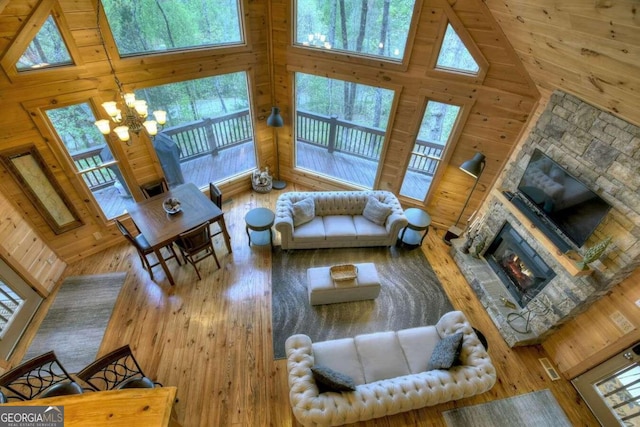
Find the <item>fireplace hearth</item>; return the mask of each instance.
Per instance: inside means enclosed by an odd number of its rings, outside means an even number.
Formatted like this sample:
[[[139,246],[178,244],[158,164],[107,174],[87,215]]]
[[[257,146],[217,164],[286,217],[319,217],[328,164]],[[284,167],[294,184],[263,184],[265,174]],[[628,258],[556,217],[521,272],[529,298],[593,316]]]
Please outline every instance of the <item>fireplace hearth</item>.
[[[546,285],[549,281],[555,277],[555,273],[536,252],[517,232],[509,223],[505,223],[488,248],[485,254],[485,259],[501,280],[520,307],[525,307]]]

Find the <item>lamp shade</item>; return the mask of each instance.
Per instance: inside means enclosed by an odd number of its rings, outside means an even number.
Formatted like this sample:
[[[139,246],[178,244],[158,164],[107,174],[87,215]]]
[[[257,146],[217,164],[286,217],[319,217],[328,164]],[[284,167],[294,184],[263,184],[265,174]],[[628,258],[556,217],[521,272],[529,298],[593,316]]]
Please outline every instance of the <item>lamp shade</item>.
[[[280,111],[279,107],[272,107],[272,110],[270,115],[267,119],[267,125],[273,127],[283,127],[284,124],[282,116],[280,115]]]
[[[481,152],[477,152],[472,159],[466,161],[461,164],[460,169],[464,172],[472,176],[477,179],[481,174],[484,168],[485,164],[485,157]]]

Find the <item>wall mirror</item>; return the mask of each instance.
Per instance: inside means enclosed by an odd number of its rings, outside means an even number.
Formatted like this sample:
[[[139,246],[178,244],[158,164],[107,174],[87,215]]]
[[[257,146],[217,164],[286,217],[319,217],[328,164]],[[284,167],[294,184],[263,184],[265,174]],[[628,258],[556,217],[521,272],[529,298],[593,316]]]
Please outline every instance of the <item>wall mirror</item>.
[[[55,234],[60,234],[82,225],[82,221],[62,190],[34,145],[11,148],[0,152],[0,159],[7,169],[15,179],[29,199],[46,221]]]

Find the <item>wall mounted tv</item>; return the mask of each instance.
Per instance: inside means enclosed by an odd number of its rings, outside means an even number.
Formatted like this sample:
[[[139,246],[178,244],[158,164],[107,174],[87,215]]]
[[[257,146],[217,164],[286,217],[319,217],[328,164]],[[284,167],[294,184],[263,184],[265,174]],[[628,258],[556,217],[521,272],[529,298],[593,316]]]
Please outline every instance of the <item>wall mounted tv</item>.
[[[547,221],[574,244],[578,247],[582,247],[612,207],[584,184],[571,175],[561,166],[536,148],[518,185],[517,192],[518,196],[528,201],[527,206],[531,209],[535,209],[538,216]]]

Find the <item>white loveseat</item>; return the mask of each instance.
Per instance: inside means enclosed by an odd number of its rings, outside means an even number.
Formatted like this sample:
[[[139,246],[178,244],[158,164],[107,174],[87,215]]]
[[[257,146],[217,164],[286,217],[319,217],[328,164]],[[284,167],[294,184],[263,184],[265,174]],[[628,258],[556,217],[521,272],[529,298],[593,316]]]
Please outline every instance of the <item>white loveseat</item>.
[[[283,193],[279,196],[276,203],[275,229],[280,232],[282,249],[306,249],[348,247],[391,246],[396,243],[399,232],[408,223],[403,209],[395,195],[389,191],[373,190],[367,191],[294,192]],[[390,212],[383,224],[377,224],[362,216],[370,196],[390,207]],[[294,204],[312,197],[315,206],[313,218],[302,225],[294,226]]]
[[[489,390],[496,383],[496,372],[488,354],[462,312],[452,311],[444,315],[435,325],[407,329],[395,332],[382,332],[360,335],[356,337],[313,343],[308,336],[299,334],[289,337],[285,344],[286,350],[290,401],[295,418],[304,426],[334,426],[381,417],[472,396]],[[448,369],[428,369],[432,352],[440,340],[458,332],[463,334],[458,364]],[[351,377],[355,385],[355,391],[329,391],[321,392],[314,378],[312,367],[321,365]]]

